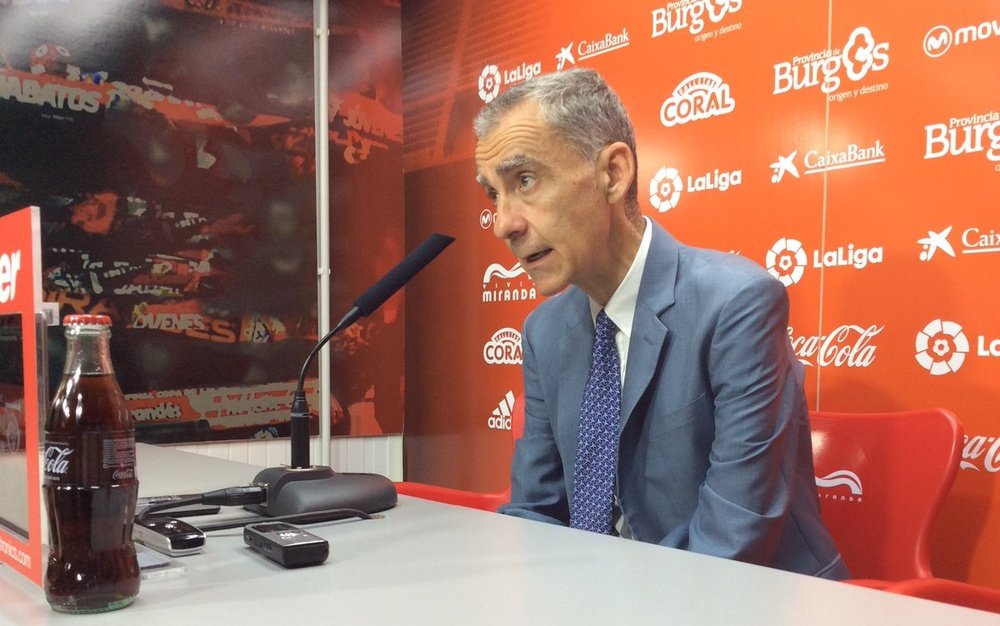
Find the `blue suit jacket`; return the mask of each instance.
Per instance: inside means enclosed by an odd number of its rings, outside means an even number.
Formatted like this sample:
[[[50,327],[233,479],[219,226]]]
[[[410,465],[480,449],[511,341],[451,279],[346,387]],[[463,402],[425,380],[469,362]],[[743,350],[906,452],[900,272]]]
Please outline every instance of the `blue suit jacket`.
[[[785,288],[759,266],[739,256],[684,246],[653,221],[653,234],[636,306],[622,397],[617,484],[622,511],[635,539],[830,578],[849,576],[819,514],[802,369],[791,349],[787,335],[788,301]],[[548,522],[568,524],[580,405],[591,359],[594,331],[586,294],[574,287],[541,304],[526,320],[523,336],[526,430],[516,446],[512,472],[512,501],[500,512]]]

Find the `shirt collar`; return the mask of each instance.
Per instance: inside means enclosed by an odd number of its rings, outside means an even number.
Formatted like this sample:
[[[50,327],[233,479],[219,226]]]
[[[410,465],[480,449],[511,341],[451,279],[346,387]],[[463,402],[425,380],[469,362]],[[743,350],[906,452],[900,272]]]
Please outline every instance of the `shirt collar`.
[[[641,243],[630,267],[624,278],[604,308],[605,312],[618,329],[628,337],[631,336],[632,325],[642,277],[651,241],[652,231],[649,218],[644,216],[645,227]],[[594,320],[601,309],[601,305],[589,298],[591,315]]]

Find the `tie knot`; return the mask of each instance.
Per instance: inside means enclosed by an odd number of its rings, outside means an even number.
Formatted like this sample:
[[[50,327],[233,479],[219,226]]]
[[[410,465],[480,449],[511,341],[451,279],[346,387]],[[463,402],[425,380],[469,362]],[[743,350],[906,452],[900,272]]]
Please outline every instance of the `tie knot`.
[[[613,337],[615,332],[617,331],[617,327],[607,314],[603,308],[598,314],[595,321],[595,334],[599,337]]]

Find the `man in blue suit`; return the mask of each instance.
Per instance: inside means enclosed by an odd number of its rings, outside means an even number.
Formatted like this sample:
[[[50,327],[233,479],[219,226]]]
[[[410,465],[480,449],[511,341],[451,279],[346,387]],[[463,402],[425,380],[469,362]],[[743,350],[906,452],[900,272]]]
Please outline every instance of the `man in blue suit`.
[[[616,448],[611,450],[606,519],[596,531],[832,579],[846,578],[849,574],[819,514],[802,369],[792,351],[787,337],[788,301],[785,288],[756,264],[739,256],[685,246],[641,212],[637,197],[636,151],[632,124],[620,99],[594,70],[576,69],[542,76],[504,92],[484,108],[475,121],[477,177],[496,207],[495,231],[548,299],[527,318],[523,331],[525,430],[514,451],[512,500],[501,513],[575,527],[584,501],[576,465],[581,428],[581,403],[588,385],[598,312],[610,318],[620,378],[614,380]]]

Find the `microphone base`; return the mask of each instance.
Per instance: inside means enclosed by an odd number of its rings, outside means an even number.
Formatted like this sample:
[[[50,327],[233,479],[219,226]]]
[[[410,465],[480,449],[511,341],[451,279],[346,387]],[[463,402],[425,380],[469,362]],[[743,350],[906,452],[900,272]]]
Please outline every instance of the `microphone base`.
[[[376,474],[352,473],[338,473],[326,466],[313,466],[305,468],[273,467],[262,470],[254,479],[254,484],[267,485],[267,501],[261,504],[245,505],[245,509],[264,515],[272,517],[344,508],[357,509],[370,514],[394,507],[397,502],[397,492],[394,484],[386,477]]]

